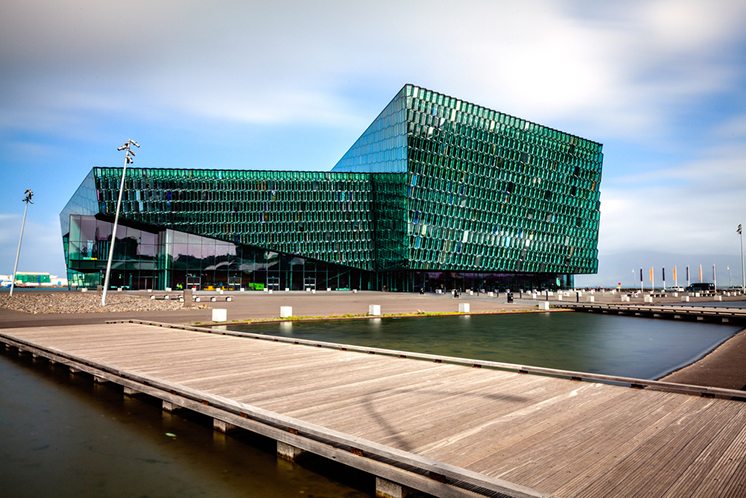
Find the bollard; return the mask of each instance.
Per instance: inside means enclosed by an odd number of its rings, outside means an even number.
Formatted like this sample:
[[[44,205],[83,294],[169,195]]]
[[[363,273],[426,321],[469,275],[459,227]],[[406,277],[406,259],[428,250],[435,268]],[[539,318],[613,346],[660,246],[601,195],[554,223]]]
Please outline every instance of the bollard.
[[[222,289],[218,289],[217,293],[220,295],[223,295],[224,294],[224,290],[221,288]]]
[[[223,322],[227,321],[227,309],[219,308],[216,308],[212,309],[212,321],[215,322]]]
[[[588,296],[587,300],[589,301],[587,302],[594,303],[595,301],[595,296],[591,295],[589,296]]]
[[[644,302],[647,303],[653,303],[653,297],[649,295],[648,296],[644,296]]]
[[[210,302],[216,302],[217,300],[218,299],[214,296],[213,296],[211,297],[210,298]]]
[[[488,297],[493,297],[495,296],[494,292],[490,291],[489,293],[488,291]]]
[[[316,292],[316,289],[312,289],[311,292],[313,294],[317,293]]]
[[[327,287],[326,291],[329,292],[331,292],[332,289],[329,287]]]
[[[681,296],[681,301],[684,302],[690,302],[690,297],[688,296],[683,296],[682,298]]]
[[[292,316],[292,307],[290,306],[281,306],[280,309],[280,318],[288,318]]]
[[[458,310],[460,312],[465,313],[469,313],[470,311],[470,303],[459,303]]]
[[[381,306],[379,305],[369,305],[369,308],[368,315],[373,316],[381,316]]]
[[[270,294],[274,293],[273,292],[273,289],[269,289],[268,292]]]
[[[626,295],[622,295],[621,298],[621,302],[630,302],[630,297]]]
[[[245,288],[244,287],[240,287],[240,292],[245,292]]]
[[[536,293],[532,293],[531,296],[533,300],[536,300],[537,299],[537,295]]]
[[[353,293],[357,293],[358,292],[357,289],[353,289],[352,291]]]
[[[287,286],[285,289],[285,292],[289,292],[290,290]]]
[[[558,294],[557,296],[557,300],[559,301],[563,301],[563,296],[562,294]]]
[[[548,301],[545,301],[538,303],[538,309],[546,311],[550,310],[549,309],[549,303]]]
[[[723,297],[720,295],[718,295],[714,297],[715,302],[716,301],[720,301],[721,302],[723,301]]]

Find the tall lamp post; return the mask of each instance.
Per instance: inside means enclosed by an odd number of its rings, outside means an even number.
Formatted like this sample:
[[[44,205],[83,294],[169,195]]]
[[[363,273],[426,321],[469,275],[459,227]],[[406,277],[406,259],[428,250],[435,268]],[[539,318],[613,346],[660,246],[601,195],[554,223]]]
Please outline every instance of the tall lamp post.
[[[740,237],[740,248],[741,262],[742,284],[742,292],[746,294],[746,276],[744,273],[744,264],[743,241],[743,229],[742,224],[738,224],[737,231]]]
[[[126,169],[128,164],[132,163],[135,155],[132,146],[139,148],[140,144],[130,139],[121,146],[116,149],[119,151],[125,151],[125,156],[119,191],[116,207],[115,215],[108,258],[102,295],[101,302],[101,306],[105,306],[107,293],[109,285],[110,275],[117,229],[121,203],[124,188]]]
[[[31,202],[32,204],[33,193],[31,189],[26,189],[24,193],[24,197],[22,201],[25,205],[20,234],[14,266],[9,295],[9,297],[12,297],[16,278],[17,270],[24,231],[28,207]]]

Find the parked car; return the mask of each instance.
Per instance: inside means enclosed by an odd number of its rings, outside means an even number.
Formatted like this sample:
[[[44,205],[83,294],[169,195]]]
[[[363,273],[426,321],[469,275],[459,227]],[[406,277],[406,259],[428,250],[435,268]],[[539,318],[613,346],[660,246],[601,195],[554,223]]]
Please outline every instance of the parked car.
[[[715,287],[713,283],[694,283],[685,288],[685,292],[695,292],[714,291]]]

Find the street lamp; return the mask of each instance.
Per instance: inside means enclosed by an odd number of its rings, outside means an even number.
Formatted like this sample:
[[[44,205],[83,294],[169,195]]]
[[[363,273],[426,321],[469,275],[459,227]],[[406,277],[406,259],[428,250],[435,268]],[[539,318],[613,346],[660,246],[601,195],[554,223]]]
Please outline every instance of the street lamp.
[[[742,224],[738,224],[737,231],[740,237],[740,248],[741,262],[742,284],[742,293],[746,294],[746,276],[744,273],[744,264],[743,241],[743,229]]]
[[[125,156],[119,191],[116,207],[108,258],[102,295],[101,303],[102,307],[106,305],[106,296],[109,285],[110,275],[117,229],[121,203],[124,188],[126,169],[128,164],[132,163],[135,154],[131,147],[139,148],[140,144],[130,139],[121,146],[116,149],[119,151],[125,151]]]
[[[32,203],[33,193],[31,189],[26,189],[24,193],[24,197],[22,201],[25,205],[20,234],[14,266],[10,290],[9,297],[12,297],[16,278],[18,262],[19,262],[20,251],[23,237],[28,207],[29,204]]]

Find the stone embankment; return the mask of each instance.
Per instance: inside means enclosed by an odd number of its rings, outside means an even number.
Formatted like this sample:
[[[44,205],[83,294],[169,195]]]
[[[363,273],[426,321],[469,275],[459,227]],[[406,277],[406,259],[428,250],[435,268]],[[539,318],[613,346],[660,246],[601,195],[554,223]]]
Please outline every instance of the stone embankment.
[[[152,300],[145,296],[131,294],[109,293],[107,297],[107,303],[105,307],[100,305],[101,295],[96,292],[16,292],[11,298],[7,294],[0,297],[0,307],[12,310],[34,314],[79,313],[162,311],[182,309],[182,304],[174,300]]]

